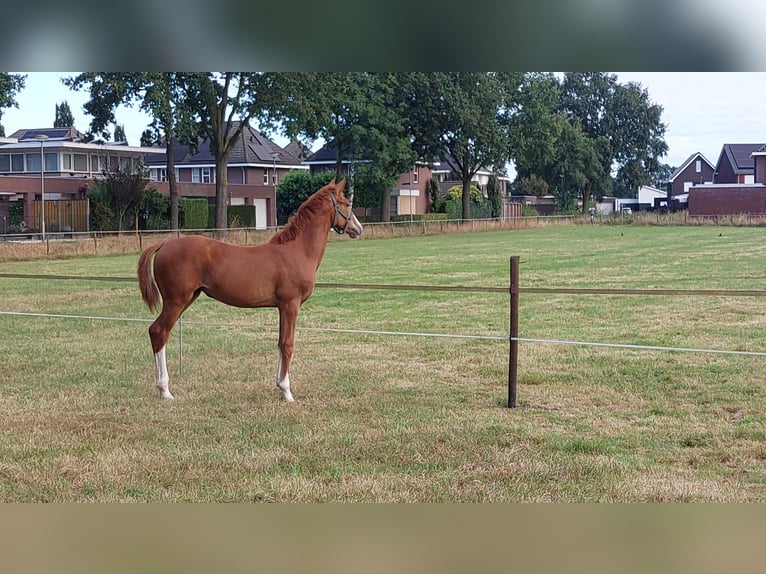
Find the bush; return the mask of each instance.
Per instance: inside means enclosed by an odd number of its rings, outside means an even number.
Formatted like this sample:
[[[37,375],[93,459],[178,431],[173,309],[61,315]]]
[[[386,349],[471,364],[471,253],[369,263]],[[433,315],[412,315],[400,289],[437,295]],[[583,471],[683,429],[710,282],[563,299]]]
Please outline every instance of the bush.
[[[470,219],[478,219],[489,218],[491,215],[491,205],[483,196],[480,190],[475,186],[471,186],[470,190],[471,206]],[[448,190],[445,200],[445,212],[449,219],[463,219],[462,204],[462,186],[453,186]]]
[[[228,221],[229,227],[255,227],[255,206],[251,205],[238,205],[236,206],[229,206],[228,211]]]
[[[24,217],[24,208],[23,204],[20,200],[19,202],[14,202],[9,204],[9,224],[17,226],[20,224]]]
[[[208,228],[208,222],[209,218],[208,211],[208,201],[204,198],[179,198],[179,227],[183,229],[204,229]]]

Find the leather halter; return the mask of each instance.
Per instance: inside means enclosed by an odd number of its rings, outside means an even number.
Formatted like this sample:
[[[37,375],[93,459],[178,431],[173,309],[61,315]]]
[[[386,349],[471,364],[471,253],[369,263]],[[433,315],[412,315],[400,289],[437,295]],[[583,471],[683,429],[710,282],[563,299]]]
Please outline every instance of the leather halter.
[[[331,228],[333,230],[339,234],[344,234],[346,231],[353,215],[353,214],[350,215],[343,212],[338,204],[334,193],[330,192],[330,196],[333,204],[334,210],[334,215],[333,222]],[[342,228],[338,226],[338,217],[339,215],[343,216],[345,220],[345,224]]]

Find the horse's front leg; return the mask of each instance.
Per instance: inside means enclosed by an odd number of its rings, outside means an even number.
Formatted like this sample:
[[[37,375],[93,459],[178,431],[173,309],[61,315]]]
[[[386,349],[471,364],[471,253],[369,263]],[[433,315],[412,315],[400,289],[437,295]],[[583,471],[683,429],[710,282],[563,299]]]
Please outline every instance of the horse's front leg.
[[[277,387],[281,390],[283,398],[289,402],[293,402],[294,400],[290,387],[289,369],[293,352],[295,330],[298,312],[300,304],[297,302],[288,302],[279,307],[280,322],[279,331],[279,357],[276,381]]]

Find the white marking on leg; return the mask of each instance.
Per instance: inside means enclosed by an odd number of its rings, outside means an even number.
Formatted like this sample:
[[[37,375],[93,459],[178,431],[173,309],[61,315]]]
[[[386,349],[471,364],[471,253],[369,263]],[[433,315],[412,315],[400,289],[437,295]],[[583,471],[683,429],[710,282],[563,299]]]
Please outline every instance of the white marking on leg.
[[[165,347],[163,346],[161,350],[155,353],[155,361],[157,378],[156,385],[160,393],[161,398],[166,399],[174,399],[173,395],[169,392],[169,377],[167,369]]]
[[[281,351],[279,351],[279,356],[276,380],[277,387],[281,390],[283,398],[288,402],[294,402],[294,399],[290,389],[290,384],[289,373],[285,373],[285,377],[281,379],[280,378],[282,368],[282,364],[283,360]]]

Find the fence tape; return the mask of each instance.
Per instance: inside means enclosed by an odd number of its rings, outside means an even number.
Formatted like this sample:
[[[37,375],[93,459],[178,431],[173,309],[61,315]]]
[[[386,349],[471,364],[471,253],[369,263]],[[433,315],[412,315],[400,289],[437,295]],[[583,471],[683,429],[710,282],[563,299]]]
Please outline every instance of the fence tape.
[[[759,356],[766,356],[766,352],[725,350],[715,349],[704,349],[677,347],[673,347],[650,345],[626,344],[614,343],[592,342],[533,338],[511,337],[510,340],[522,342],[557,344],[579,346],[609,347],[629,349],[650,350],[703,353],[740,355]]]
[[[360,334],[387,336],[403,336],[500,341],[510,341],[577,346],[603,347],[629,349],[717,354],[753,356],[766,356],[766,352],[691,348],[650,345],[628,344],[533,338],[501,336],[436,333],[410,332],[312,327],[297,327],[296,331]],[[86,316],[74,315],[25,312],[0,311],[0,315],[48,318],[75,319],[151,323],[153,319],[118,317]],[[183,324],[188,325],[234,328],[248,328],[240,324],[209,323],[205,322],[182,320]]]

